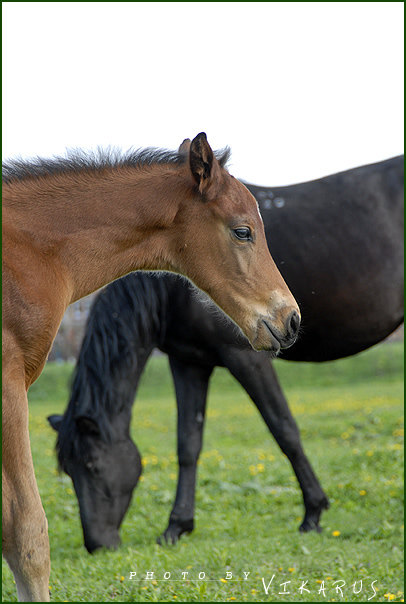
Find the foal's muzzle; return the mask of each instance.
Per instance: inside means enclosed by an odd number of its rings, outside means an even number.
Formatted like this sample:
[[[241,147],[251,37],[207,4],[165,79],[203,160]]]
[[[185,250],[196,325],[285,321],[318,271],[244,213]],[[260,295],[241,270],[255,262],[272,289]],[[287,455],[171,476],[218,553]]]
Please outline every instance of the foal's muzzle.
[[[257,331],[257,335],[253,343],[253,347],[258,350],[267,350],[272,352],[277,355],[280,350],[288,348],[294,344],[298,336],[300,325],[300,315],[296,310],[292,310],[283,323],[283,328],[277,327],[271,318],[262,316],[259,321]]]

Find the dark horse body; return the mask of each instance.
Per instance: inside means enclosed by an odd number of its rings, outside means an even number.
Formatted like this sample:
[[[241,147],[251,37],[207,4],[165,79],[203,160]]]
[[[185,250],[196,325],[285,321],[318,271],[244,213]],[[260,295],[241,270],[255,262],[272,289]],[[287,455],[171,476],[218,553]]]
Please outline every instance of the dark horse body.
[[[207,390],[211,373],[216,366],[226,366],[249,394],[281,449],[289,459],[303,493],[305,512],[301,530],[319,530],[320,516],[328,501],[303,451],[297,426],[290,412],[267,353],[253,351],[246,340],[226,318],[206,307],[185,280],[169,275],[154,276],[136,273],[116,282],[102,291],[92,309],[77,366],[69,405],[64,416],[51,416],[50,422],[59,432],[57,447],[60,465],[72,477],[79,502],[86,547],[91,551],[102,545],[115,546],[119,543],[118,531],[141,471],[140,456],[129,435],[131,410],[139,378],[154,346],[168,354],[175,384],[178,408],[178,438],[179,478],[175,503],[163,538],[175,542],[182,533],[193,529],[196,464],[201,449]],[[403,160],[403,156],[294,186],[270,188],[247,185],[259,202],[272,255],[301,309],[302,332],[297,344],[281,353],[281,359],[301,361],[326,361],[357,353],[385,339],[403,320]]]

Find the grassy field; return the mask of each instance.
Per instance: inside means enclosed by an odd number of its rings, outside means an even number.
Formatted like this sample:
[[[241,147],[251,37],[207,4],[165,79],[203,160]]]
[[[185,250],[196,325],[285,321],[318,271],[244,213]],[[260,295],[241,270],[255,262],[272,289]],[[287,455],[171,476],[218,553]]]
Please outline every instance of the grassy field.
[[[68,396],[67,384],[73,366],[50,364],[30,392],[30,425],[33,454],[40,491],[49,522],[52,566],[50,585],[52,601],[304,601],[403,601],[403,342],[385,343],[356,357],[321,365],[276,362],[276,368],[301,431],[305,450],[330,500],[331,508],[322,516],[323,533],[301,535],[297,529],[302,516],[302,496],[287,459],[282,455],[245,392],[225,370],[217,370],[211,384],[204,447],[200,462],[196,506],[196,530],[175,546],[156,546],[155,539],[164,530],[175,492],[176,481],[175,400],[165,357],[154,357],[147,367],[133,412],[132,433],[144,459],[144,472],[121,531],[122,545],[116,552],[103,551],[91,556],[84,550],[76,500],[69,477],[57,473],[54,451],[55,433],[47,426],[46,415],[64,410]],[[13,577],[3,561],[3,601],[16,601]],[[147,571],[154,572],[153,580],[144,580]],[[130,572],[137,572],[136,580],[130,580]],[[171,573],[170,580],[164,580],[164,572]]]

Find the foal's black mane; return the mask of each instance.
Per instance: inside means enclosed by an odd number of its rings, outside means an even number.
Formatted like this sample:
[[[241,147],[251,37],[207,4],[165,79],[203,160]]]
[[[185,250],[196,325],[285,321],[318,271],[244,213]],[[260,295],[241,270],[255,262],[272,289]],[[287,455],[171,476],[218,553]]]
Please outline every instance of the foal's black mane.
[[[158,164],[168,164],[183,165],[188,157],[175,151],[153,148],[130,150],[123,152],[115,148],[99,149],[89,152],[79,149],[68,150],[66,157],[56,156],[48,159],[38,157],[28,160],[14,159],[3,162],[2,167],[3,182],[9,183],[27,179],[37,179],[50,175],[69,173],[79,173],[93,171],[100,171],[108,168],[131,167],[143,167]],[[226,148],[214,153],[222,167],[226,166],[230,156],[230,149]]]
[[[72,378],[73,382],[69,404],[59,432],[56,446],[60,465],[63,469],[63,460],[71,457],[72,452],[83,454],[81,450],[84,440],[78,432],[76,420],[79,416],[96,420],[103,440],[109,442],[112,432],[112,414],[118,415],[128,401],[132,404],[135,391],[135,384],[129,382],[128,375],[136,376],[143,348],[148,356],[154,346],[159,346],[165,334],[166,324],[167,280],[160,278],[159,274],[140,273],[135,281],[130,275],[117,281],[114,288],[102,291],[95,301],[93,307],[97,312],[90,312],[87,326],[78,361]],[[123,374],[127,379],[120,379]]]

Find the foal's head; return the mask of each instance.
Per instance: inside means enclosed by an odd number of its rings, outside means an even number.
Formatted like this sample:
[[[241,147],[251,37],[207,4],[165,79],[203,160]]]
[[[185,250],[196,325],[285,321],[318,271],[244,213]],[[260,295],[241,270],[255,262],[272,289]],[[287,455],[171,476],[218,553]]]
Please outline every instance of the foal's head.
[[[183,168],[188,187],[188,193],[182,201],[173,225],[177,248],[172,251],[176,270],[189,276],[196,285],[209,294],[218,305],[239,325],[255,349],[271,350],[276,352],[293,344],[296,339],[300,323],[300,314],[297,304],[277,268],[268,250],[263,224],[256,200],[244,185],[231,176],[214,154],[207,141],[206,135],[202,132],[193,141],[185,140],[178,151],[186,157]]]

